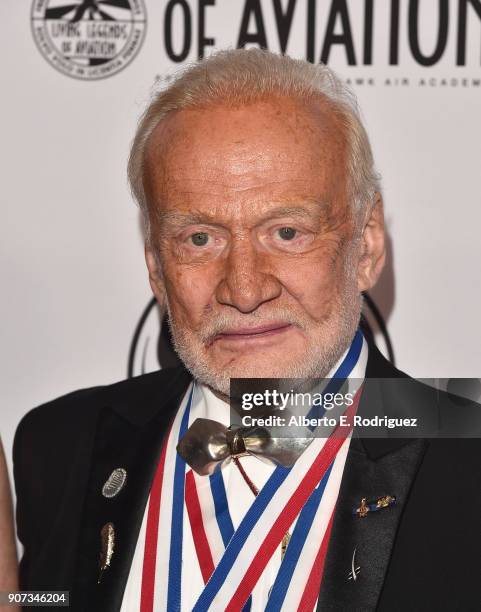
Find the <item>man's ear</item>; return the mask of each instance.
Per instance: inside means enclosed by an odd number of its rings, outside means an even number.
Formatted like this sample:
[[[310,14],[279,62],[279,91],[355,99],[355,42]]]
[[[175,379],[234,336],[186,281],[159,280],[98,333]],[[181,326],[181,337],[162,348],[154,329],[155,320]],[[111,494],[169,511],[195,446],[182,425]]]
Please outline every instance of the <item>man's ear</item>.
[[[163,306],[165,301],[165,287],[163,277],[158,258],[154,253],[151,247],[146,244],[145,247],[145,259],[149,274],[149,282],[152,290],[160,306]]]
[[[358,287],[360,292],[366,291],[372,288],[376,283],[384,266],[386,255],[383,204],[381,193],[376,193],[373,205],[364,221],[361,239],[361,255],[358,266]]]

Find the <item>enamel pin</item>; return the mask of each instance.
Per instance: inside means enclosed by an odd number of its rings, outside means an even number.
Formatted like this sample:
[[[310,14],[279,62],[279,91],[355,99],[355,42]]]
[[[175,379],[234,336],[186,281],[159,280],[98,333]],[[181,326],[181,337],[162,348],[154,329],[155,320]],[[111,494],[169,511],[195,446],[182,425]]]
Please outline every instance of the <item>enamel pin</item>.
[[[356,566],[356,559],[355,559],[357,548],[355,548],[353,552],[353,554],[351,564],[351,568],[348,574],[348,580],[352,580],[355,582],[357,579],[360,572],[360,566]]]
[[[375,512],[381,509],[390,507],[394,505],[396,501],[396,496],[386,495],[381,497],[374,501],[368,502],[366,498],[362,498],[359,507],[353,509],[352,514],[361,518],[366,517],[368,513]]]
[[[115,534],[114,525],[109,522],[103,526],[100,533],[101,539],[100,566],[100,572],[98,580],[98,583],[100,583],[103,573],[110,565],[115,546]]]
[[[115,468],[112,472],[104,484],[102,488],[102,493],[104,497],[108,498],[112,498],[116,496],[124,487],[126,483],[127,477],[127,471],[123,468]]]
[[[283,559],[286,553],[286,552],[291,536],[289,532],[286,532],[282,540],[281,547],[281,559]]]
[[[360,504],[360,505],[354,512],[356,515],[357,513],[360,518],[364,518],[367,514],[369,512],[369,508],[366,501],[366,498],[362,498]]]

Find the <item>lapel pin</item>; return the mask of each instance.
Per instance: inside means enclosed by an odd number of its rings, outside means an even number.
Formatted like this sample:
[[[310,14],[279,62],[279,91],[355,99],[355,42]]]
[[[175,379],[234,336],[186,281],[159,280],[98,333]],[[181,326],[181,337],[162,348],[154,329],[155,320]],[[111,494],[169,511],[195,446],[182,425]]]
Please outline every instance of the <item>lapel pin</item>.
[[[395,503],[396,499],[395,496],[385,495],[387,496],[380,497],[376,502],[376,509],[384,508],[387,507],[391,506]]]
[[[286,552],[291,536],[289,532],[286,532],[282,540],[281,547],[281,559],[284,559]]]
[[[127,474],[126,470],[122,468],[115,468],[112,472],[104,484],[102,488],[102,493],[104,497],[108,498],[112,498],[116,496],[123,488],[126,484]]]
[[[103,573],[110,565],[115,546],[115,534],[114,525],[111,523],[107,523],[102,528],[100,533],[101,539],[100,566],[100,572],[98,580],[98,583],[100,583]]]
[[[394,505],[396,501],[396,496],[386,495],[381,497],[376,500],[368,502],[366,498],[362,498],[359,506],[353,510],[352,514],[361,518],[364,518],[367,514],[371,512],[375,512],[383,508],[390,507]]]
[[[353,552],[353,554],[351,564],[351,569],[348,574],[348,580],[352,580],[355,582],[357,579],[360,572],[360,566],[356,566],[356,559],[355,559],[357,548],[355,548]]]
[[[367,504],[366,498],[362,498],[360,504],[360,506],[354,510],[354,514],[357,514],[360,518],[364,518],[370,510],[369,506]]]

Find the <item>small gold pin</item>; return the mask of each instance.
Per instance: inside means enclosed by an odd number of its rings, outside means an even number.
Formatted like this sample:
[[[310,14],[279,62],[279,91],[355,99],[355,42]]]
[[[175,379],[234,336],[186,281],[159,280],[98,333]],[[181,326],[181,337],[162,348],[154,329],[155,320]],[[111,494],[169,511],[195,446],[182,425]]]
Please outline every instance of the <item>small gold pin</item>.
[[[384,508],[388,508],[392,506],[396,503],[396,497],[391,495],[386,495],[378,498],[377,500],[368,502],[366,498],[361,498],[360,506],[352,511],[352,514],[361,518],[364,518],[368,513],[372,513]]]
[[[396,500],[395,496],[394,496],[387,495],[380,498],[376,501],[376,504],[377,508],[384,508],[393,505]]]
[[[364,518],[368,513],[370,511],[369,507],[367,503],[367,499],[366,498],[362,498],[360,504],[360,505],[355,511],[355,512],[360,518]]]
[[[289,532],[286,532],[284,536],[283,537],[281,544],[281,560],[283,560],[286,553],[286,552],[291,536]]]
[[[100,566],[100,572],[98,580],[98,583],[100,583],[103,573],[110,565],[115,546],[115,534],[114,525],[109,522],[103,526],[100,533],[101,539]]]

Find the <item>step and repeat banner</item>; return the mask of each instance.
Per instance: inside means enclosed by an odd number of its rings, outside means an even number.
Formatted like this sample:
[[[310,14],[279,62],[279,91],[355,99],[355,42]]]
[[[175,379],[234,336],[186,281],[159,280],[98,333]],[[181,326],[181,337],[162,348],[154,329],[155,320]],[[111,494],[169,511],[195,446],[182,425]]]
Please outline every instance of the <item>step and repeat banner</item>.
[[[380,285],[370,295],[365,311],[381,349],[401,368],[420,378],[480,377],[481,228],[481,0],[21,0],[4,0],[0,7],[2,33],[1,194],[2,341],[1,345],[2,405],[0,434],[9,455],[16,423],[32,407],[73,389],[108,383],[157,368],[173,358],[159,333],[159,314],[153,306],[144,263],[140,216],[127,187],[126,162],[136,123],[153,90],[165,85],[187,64],[220,48],[259,46],[307,60],[330,64],[351,86],[358,97],[382,180],[390,254]]]

